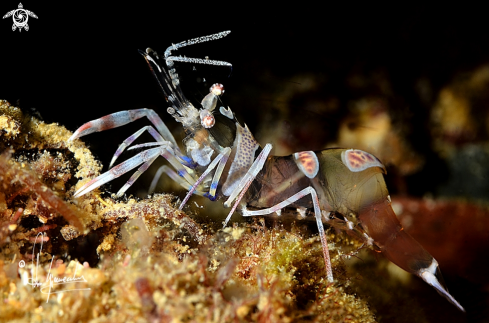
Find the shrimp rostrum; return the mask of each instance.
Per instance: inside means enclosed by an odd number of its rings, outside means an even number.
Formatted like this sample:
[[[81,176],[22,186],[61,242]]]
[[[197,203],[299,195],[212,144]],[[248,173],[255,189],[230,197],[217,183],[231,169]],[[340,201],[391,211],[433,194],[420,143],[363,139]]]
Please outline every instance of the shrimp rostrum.
[[[213,199],[226,198],[224,205],[232,208],[224,222],[224,227],[237,209],[244,216],[257,216],[278,213],[284,208],[312,209],[317,224],[322,245],[328,282],[334,281],[323,223],[343,229],[379,250],[391,261],[403,269],[416,275],[435,288],[437,292],[462,311],[463,307],[450,295],[443,281],[437,261],[403,229],[392,208],[389,194],[383,176],[386,172],[383,164],[372,154],[356,149],[328,149],[320,151],[302,151],[289,156],[274,156],[270,154],[273,145],[267,144],[262,148],[254,138],[246,125],[241,125],[229,107],[216,109],[219,97],[224,91],[222,84],[214,84],[201,103],[202,107],[198,109],[183,95],[174,62],[183,62],[231,67],[228,62],[173,56],[172,52],[189,45],[219,39],[228,35],[228,31],[170,45],[161,60],[156,52],[148,48],[145,52],[140,51],[146,60],[169,105],[167,111],[176,121],[181,123],[187,136],[184,140],[185,149],[181,149],[163,121],[152,109],[140,109],[117,112],[89,122],[81,126],[69,140],[73,140],[88,134],[121,126],[140,118],[147,117],[153,125],[144,127],[129,137],[119,146],[109,166],[110,170],[85,184],[75,194],[75,198],[83,195],[135,168],[139,167],[117,194],[121,196],[148,167],[160,156],[164,157],[173,168],[166,165],[160,168],[155,179],[164,173],[188,191],[180,206],[181,210],[193,193]],[[156,142],[135,145],[130,148],[147,148],[115,167],[111,167],[124,150],[128,147],[146,130]],[[156,186],[153,180],[150,191]]]

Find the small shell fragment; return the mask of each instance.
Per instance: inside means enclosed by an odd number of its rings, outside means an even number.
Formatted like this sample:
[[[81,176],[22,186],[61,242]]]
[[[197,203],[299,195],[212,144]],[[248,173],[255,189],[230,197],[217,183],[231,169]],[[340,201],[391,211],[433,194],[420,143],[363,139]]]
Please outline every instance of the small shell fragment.
[[[77,228],[71,225],[65,225],[60,231],[61,234],[66,241],[69,241],[79,236],[80,234],[80,233]]]

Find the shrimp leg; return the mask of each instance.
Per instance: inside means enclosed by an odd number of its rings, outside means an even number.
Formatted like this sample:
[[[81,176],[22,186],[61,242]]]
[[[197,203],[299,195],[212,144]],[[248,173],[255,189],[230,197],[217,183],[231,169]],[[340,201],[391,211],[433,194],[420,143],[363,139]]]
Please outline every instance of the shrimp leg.
[[[231,151],[232,150],[228,147],[227,147],[214,159],[204,172],[199,178],[193,185],[180,205],[179,208],[181,210],[198,186],[204,179],[216,166],[219,162],[219,166],[218,170],[221,169],[221,173],[222,173],[222,169]]]
[[[269,208],[254,211],[250,211],[243,207],[243,216],[252,216],[265,215],[273,213],[293,203],[307,195],[310,194],[312,198],[315,216],[317,224],[322,245],[326,269],[327,277],[328,281],[332,283],[333,279],[332,268],[329,253],[329,249],[327,244],[327,240],[324,229],[322,221],[321,211],[319,206],[319,202],[316,191],[311,187],[309,186],[280,203],[277,204]]]
[[[146,150],[140,153],[118,165],[103,174],[88,182],[75,192],[75,197],[79,197],[124,174],[136,167],[144,163],[145,163],[140,170],[142,172],[137,172],[130,179],[123,188],[124,190],[118,192],[118,196],[122,195],[132,184],[151,163],[160,155],[166,159],[177,169],[180,176],[181,176],[190,183],[194,183],[193,179],[179,162],[173,154],[171,149],[167,144],[159,147]]]
[[[258,156],[246,174],[241,180],[235,189],[233,190],[228,199],[223,205],[228,208],[235,198],[237,200],[224,222],[224,227],[226,226],[232,215],[249,187],[256,176],[261,170],[272,148],[272,144],[267,144]]]
[[[131,110],[122,111],[107,115],[98,119],[93,120],[86,123],[76,130],[74,134],[67,140],[70,141],[95,132],[98,132],[122,126],[134,121],[143,117],[147,117],[166,141],[169,141],[174,147],[178,149],[178,146],[173,136],[161,118],[151,109],[137,109]]]

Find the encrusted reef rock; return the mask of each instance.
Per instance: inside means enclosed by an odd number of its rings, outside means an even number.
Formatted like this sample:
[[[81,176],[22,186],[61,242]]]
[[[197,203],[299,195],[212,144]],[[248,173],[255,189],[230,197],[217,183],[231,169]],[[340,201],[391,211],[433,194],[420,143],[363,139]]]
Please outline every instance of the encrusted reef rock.
[[[376,318],[365,299],[376,295],[360,295],[355,285],[359,275],[346,269],[343,259],[355,255],[360,243],[332,230],[328,234],[335,278],[334,285],[326,281],[321,246],[317,236],[303,223],[289,223],[286,230],[281,223],[260,219],[219,230],[211,223],[201,223],[174,207],[175,197],[165,194],[156,194],[143,200],[127,199],[123,201],[100,196],[98,189],[74,200],[73,195],[76,188],[100,173],[101,167],[81,140],[68,143],[71,132],[58,124],[47,124],[25,114],[5,101],[0,101],[0,222],[0,288],[2,295],[0,306],[0,321],[33,322],[41,321],[70,322],[80,321],[103,322],[145,321],[162,322],[374,322]],[[421,313],[417,321],[424,321]]]

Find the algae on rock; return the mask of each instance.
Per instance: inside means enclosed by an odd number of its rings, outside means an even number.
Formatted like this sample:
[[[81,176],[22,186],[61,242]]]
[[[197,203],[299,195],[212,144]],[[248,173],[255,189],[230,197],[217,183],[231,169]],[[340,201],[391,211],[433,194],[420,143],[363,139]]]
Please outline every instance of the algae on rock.
[[[263,219],[218,230],[211,225],[198,222],[173,206],[175,197],[165,194],[157,194],[142,200],[129,199],[123,202],[100,197],[98,189],[74,200],[73,192],[86,181],[100,174],[101,167],[81,140],[67,142],[72,133],[58,124],[46,124],[32,117],[25,117],[20,110],[5,101],[0,101],[0,116],[0,212],[2,227],[0,234],[0,289],[3,293],[0,308],[0,321],[34,322],[47,320],[56,322],[79,321],[104,322],[119,321],[186,322],[249,322],[337,322],[341,321],[374,322],[374,316],[366,302],[354,294],[349,275],[344,267],[341,255],[358,247],[359,243],[332,232],[329,236],[336,283],[328,284],[325,278],[321,245],[317,237],[308,237],[307,231],[293,224],[287,231],[280,225],[266,225]]]

